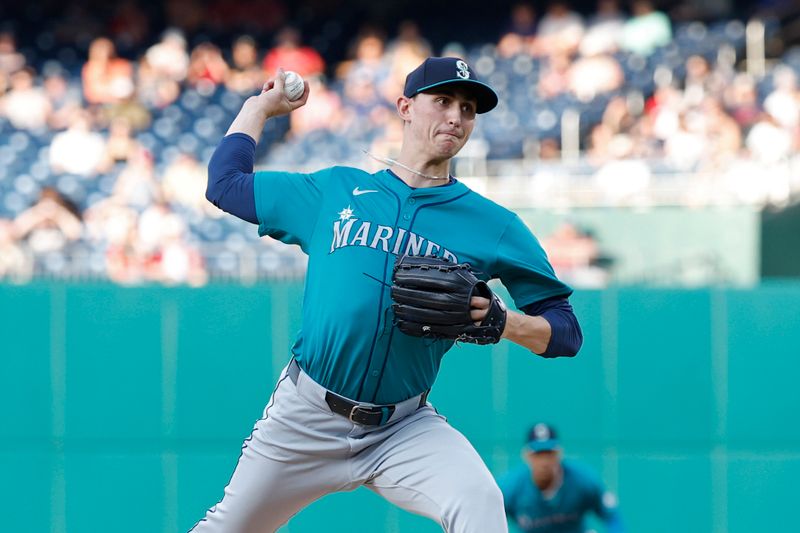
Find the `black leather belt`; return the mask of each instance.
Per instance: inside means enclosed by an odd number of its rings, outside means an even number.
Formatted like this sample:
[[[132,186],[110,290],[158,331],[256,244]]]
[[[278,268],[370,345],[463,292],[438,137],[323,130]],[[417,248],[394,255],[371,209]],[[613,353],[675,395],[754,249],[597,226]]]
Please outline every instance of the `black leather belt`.
[[[396,405],[365,405],[353,402],[330,391],[326,391],[325,400],[332,412],[336,413],[359,425],[370,426],[380,426],[386,424],[396,409]],[[298,364],[293,360],[290,364],[288,370],[288,374],[293,383],[296,385],[300,369]],[[426,403],[429,390],[421,395],[418,407],[423,407]]]

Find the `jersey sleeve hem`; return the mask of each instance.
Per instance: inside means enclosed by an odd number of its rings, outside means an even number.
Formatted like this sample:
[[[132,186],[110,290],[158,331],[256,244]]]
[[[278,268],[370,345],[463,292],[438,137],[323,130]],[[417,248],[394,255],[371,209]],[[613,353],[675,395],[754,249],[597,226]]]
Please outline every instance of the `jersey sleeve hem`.
[[[553,290],[544,292],[540,295],[535,298],[527,298],[518,302],[516,300],[515,303],[518,309],[529,305],[549,298],[561,296],[568,297],[573,294],[574,291],[570,288],[566,290],[553,289]]]

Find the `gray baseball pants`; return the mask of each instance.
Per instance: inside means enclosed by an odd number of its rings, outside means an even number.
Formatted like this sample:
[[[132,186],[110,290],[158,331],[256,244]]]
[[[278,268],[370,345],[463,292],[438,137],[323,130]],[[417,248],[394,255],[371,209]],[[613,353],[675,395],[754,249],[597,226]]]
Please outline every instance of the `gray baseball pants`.
[[[481,458],[468,441],[428,404],[419,408],[420,397],[401,402],[385,425],[378,427],[361,426],[330,410],[325,400],[326,390],[301,371],[288,373],[289,366],[284,370],[261,419],[256,424],[250,437],[244,441],[240,458],[222,499],[196,524],[190,533],[272,533],[308,504],[328,493],[353,490],[363,485],[403,509],[434,519],[449,533],[504,533],[508,531],[501,492]]]

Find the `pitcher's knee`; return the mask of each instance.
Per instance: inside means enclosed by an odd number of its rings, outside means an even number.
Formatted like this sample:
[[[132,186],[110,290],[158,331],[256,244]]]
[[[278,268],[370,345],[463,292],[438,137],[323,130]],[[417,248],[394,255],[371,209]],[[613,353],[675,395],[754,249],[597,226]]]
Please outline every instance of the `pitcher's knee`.
[[[490,525],[498,529],[484,529],[484,531],[501,531],[500,526],[504,528],[506,523],[503,499],[502,493],[492,478],[481,482],[460,484],[458,493],[451,500],[451,505],[449,509],[445,509],[445,523],[454,526],[447,531],[481,531],[477,526],[486,527]]]
[[[483,483],[478,486],[473,486],[470,490],[467,500],[469,506],[478,509],[482,509],[485,513],[494,512],[504,513],[504,504],[502,492],[493,480],[489,483]]]

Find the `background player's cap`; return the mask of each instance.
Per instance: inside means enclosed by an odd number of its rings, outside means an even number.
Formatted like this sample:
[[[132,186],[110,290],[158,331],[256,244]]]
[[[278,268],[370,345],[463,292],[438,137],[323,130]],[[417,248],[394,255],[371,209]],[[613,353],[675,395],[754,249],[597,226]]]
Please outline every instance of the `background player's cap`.
[[[555,449],[560,446],[556,430],[551,426],[545,423],[538,423],[533,426],[529,432],[526,445],[532,452],[550,451]]]
[[[479,80],[466,62],[458,58],[452,57],[430,57],[406,77],[404,92],[404,96],[410,98],[419,93],[437,87],[454,84],[460,85],[471,92],[477,99],[477,113],[485,113],[494,108],[498,102],[498,96],[490,86]]]

